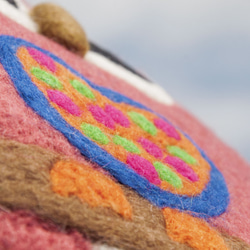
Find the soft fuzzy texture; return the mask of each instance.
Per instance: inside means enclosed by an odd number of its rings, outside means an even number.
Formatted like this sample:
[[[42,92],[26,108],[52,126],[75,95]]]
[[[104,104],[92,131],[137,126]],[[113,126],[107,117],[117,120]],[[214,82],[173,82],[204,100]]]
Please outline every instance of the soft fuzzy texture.
[[[36,250],[52,249],[69,250],[91,250],[92,248],[90,244],[83,238],[81,234],[74,230],[68,231],[63,230],[56,226],[50,221],[42,220],[36,216],[31,213],[26,211],[6,212],[0,210],[0,249],[17,250],[25,250],[29,249]]]
[[[170,144],[174,143],[159,132],[151,121],[157,118],[157,114],[135,101],[109,89],[100,87],[90,81],[73,69],[59,58],[50,53],[39,48],[23,40],[8,36],[2,36],[0,39],[0,45],[1,55],[0,60],[13,82],[15,87],[27,104],[31,108],[54,127],[66,136],[70,143],[77,147],[83,155],[106,170],[120,182],[130,187],[157,206],[162,207],[169,207],[192,212],[196,216],[206,218],[212,216],[218,216],[226,210],[229,200],[229,195],[223,177],[214,165],[200,148],[187,135],[183,136],[181,141],[177,143],[183,146],[190,154],[194,154],[196,158],[200,160],[200,166],[191,166],[200,174],[199,182],[191,185],[195,189],[200,188],[200,195],[194,196],[181,196],[173,192],[170,193],[153,184],[160,184],[160,182],[154,183],[155,177],[151,178],[148,174],[145,180],[142,175],[143,171],[138,172],[138,167],[134,172],[123,163],[127,163],[127,152],[120,148],[116,148],[110,143],[105,147],[101,147],[93,141],[80,132],[83,121],[99,127],[98,121],[94,120],[88,115],[81,115],[81,119],[77,119],[54,105],[50,105],[46,96],[47,92],[51,87],[46,78],[41,81],[41,79],[33,76],[33,68],[41,67],[31,57],[25,47],[32,47],[44,53],[52,58],[56,62],[57,68],[56,74],[51,76],[59,82],[64,83],[61,87],[61,91],[69,97],[84,110],[89,104],[85,99],[72,89],[69,79],[77,79],[81,81],[83,85],[88,84],[94,92],[99,104],[110,103],[127,112],[134,123],[133,129],[123,131],[132,137],[133,140],[137,140],[136,135],[140,138],[142,134],[147,137],[151,135],[151,141],[157,138],[163,148],[164,143]],[[153,163],[154,159],[145,152],[140,159],[145,158],[144,162],[149,162]],[[121,128],[116,128],[116,130],[106,130],[107,134],[120,133]],[[185,195],[186,185],[184,182],[182,189]],[[105,132],[105,127],[100,128]],[[164,189],[168,189],[166,185]],[[150,165],[154,168],[153,164]]]
[[[177,106],[167,107],[150,99],[146,96],[122,81],[76,57],[52,42],[47,40],[40,36],[32,34],[3,16],[0,14],[0,19],[1,23],[0,32],[4,34],[15,35],[26,39],[35,43],[44,48],[54,52],[64,59],[68,63],[90,79],[99,85],[105,85],[149,106],[153,109],[169,118],[170,120],[192,136],[195,141],[206,151],[209,156],[216,164],[225,177],[231,196],[231,202],[228,211],[223,215],[210,221],[214,225],[225,230],[233,235],[237,235],[241,238],[250,243],[249,235],[250,205],[249,196],[250,184],[248,181],[250,177],[249,165],[243,160],[231,149],[226,146],[212,133],[189,114],[181,108]],[[42,146],[52,150],[61,152],[66,155],[71,155],[84,161],[80,156],[79,151],[72,147],[59,132],[53,129],[46,123],[24,106],[23,101],[17,97],[14,89],[4,84],[5,83],[11,84],[5,72],[1,69],[1,90],[11,95],[1,96],[1,107],[5,110],[1,110],[1,124],[0,129],[1,135],[10,138],[28,143],[40,144]],[[247,246],[232,237],[227,237],[227,241],[233,249],[247,249]],[[33,131],[32,136],[29,131],[34,127],[39,128]],[[32,114],[28,120],[26,114]],[[154,221],[153,225],[158,222]]]
[[[69,50],[78,54],[84,56],[89,49],[89,46],[86,35],[82,28],[79,24],[67,11],[60,7],[56,5],[48,3],[43,3],[45,4],[40,4],[33,8],[31,12],[32,19],[39,25],[39,32],[44,35],[61,44]]]
[[[35,146],[30,146],[12,141],[4,140],[0,140],[0,184],[1,192],[0,203],[9,208],[25,208],[33,211],[43,218],[49,219],[63,226],[67,225],[77,229],[88,237],[93,241],[99,240],[112,246],[116,246],[123,249],[190,249],[187,245],[176,243],[169,238],[166,233],[164,217],[160,210],[127,188],[121,186],[126,196],[132,207],[133,215],[132,220],[125,220],[108,208],[92,207],[72,196],[65,198],[55,194],[52,190],[50,182],[50,171],[53,167],[54,163],[61,159],[58,155]],[[223,236],[229,249],[240,249],[240,245],[247,246],[238,239],[225,235]],[[17,218],[21,217],[17,214]]]
[[[89,166],[80,164],[74,161],[68,161],[63,160],[56,162],[50,172],[51,181],[53,191],[65,197],[68,197],[74,195],[78,197],[81,200],[88,203],[91,207],[107,207],[112,209],[118,213],[122,216],[127,219],[131,219],[132,215],[132,209],[129,203],[125,197],[123,192],[119,185],[115,183],[112,179],[96,170],[94,170]]]
[[[204,221],[198,218],[193,217],[186,213],[180,213],[179,211],[167,208],[163,209],[164,217],[166,221],[166,226],[169,236],[177,242],[186,243],[195,249],[210,250],[215,249],[226,250],[228,249],[223,238]]]

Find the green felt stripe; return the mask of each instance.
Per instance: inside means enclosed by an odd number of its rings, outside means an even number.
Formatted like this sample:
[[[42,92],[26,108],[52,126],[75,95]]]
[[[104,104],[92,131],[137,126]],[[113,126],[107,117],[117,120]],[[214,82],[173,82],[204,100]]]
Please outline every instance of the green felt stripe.
[[[53,75],[39,68],[35,67],[34,66],[31,70],[31,72],[35,77],[44,82],[54,89],[62,89],[62,85],[57,78]]]
[[[117,135],[116,134],[113,138],[113,142],[118,145],[120,145],[125,149],[130,152],[138,154],[140,154],[140,150],[139,149],[134,143],[129,140],[127,140],[127,139]]]
[[[109,139],[108,138],[99,128],[89,124],[84,123],[80,125],[82,130],[85,134],[88,137],[99,143],[104,145],[109,143]]]
[[[90,88],[89,88],[80,82],[81,81],[75,80],[71,80],[70,82],[74,89],[75,89],[84,96],[90,99],[95,99],[95,97],[93,93]]]
[[[142,114],[132,111],[130,112],[128,112],[129,117],[132,119],[135,124],[136,124],[145,131],[154,136],[157,134],[157,130],[153,123],[152,123]]]
[[[168,146],[167,149],[170,154],[179,158],[186,162],[186,163],[191,164],[196,164],[197,162],[195,158],[194,158],[184,150],[176,146]]]
[[[176,188],[181,188],[183,186],[182,181],[178,176],[178,175],[171,170],[171,169],[160,162],[156,162],[153,164],[159,175],[160,179],[165,181],[169,183]]]

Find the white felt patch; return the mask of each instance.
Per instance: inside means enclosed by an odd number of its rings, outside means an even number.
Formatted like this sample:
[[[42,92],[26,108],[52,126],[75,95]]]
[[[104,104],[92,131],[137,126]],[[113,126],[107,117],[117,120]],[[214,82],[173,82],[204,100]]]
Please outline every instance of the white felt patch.
[[[120,250],[118,248],[112,247],[106,245],[102,245],[94,244],[93,243],[92,250]]]
[[[103,69],[111,74],[112,74],[125,81],[139,90],[144,93],[151,98],[157,101],[168,105],[172,105],[174,102],[172,98],[162,87],[157,84],[153,83],[150,83],[129,71],[121,66],[117,64],[116,64],[107,58],[95,52],[91,51],[87,52],[87,53],[84,58],[88,61]]]
[[[34,32],[37,32],[38,29],[36,24],[37,23],[33,22],[28,13],[28,8],[20,1],[16,1],[19,8],[18,9],[13,6],[6,1],[4,0],[0,0],[0,12],[11,19],[22,25],[28,29]]]

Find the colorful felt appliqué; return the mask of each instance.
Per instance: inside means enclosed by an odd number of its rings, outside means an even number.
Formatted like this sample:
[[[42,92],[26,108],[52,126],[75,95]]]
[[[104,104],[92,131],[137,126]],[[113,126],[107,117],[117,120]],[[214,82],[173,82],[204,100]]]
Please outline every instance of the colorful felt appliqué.
[[[81,199],[88,202],[92,206],[102,206],[109,207],[126,218],[131,218],[132,214],[132,210],[130,205],[126,199],[120,187],[116,183],[106,176],[99,172],[88,167],[73,161],[60,161],[55,164],[50,173],[52,182],[53,190],[58,193],[66,197],[73,194],[77,196]]]
[[[120,94],[103,87],[99,87],[71,68],[60,59],[50,53],[39,48],[34,45],[23,40],[2,35],[0,42],[1,56],[1,63],[9,74],[16,88],[26,103],[53,126],[66,136],[71,143],[79,149],[84,156],[101,166],[122,183],[129,186],[157,206],[177,208],[181,210],[187,210],[200,217],[207,217],[219,215],[227,208],[229,197],[226,185],[222,176],[215,166],[198,146],[196,146],[188,136],[184,134],[165,119],[142,105]],[[159,162],[166,167],[166,172],[171,171],[172,175],[163,178],[154,166]],[[178,176],[182,183],[177,189],[171,176]],[[146,171],[142,171],[142,162],[146,164]],[[154,177],[148,175],[147,171],[152,172]]]
[[[49,52],[23,40],[7,36],[0,36],[0,61],[14,83],[16,89],[27,105],[65,136],[72,145],[79,149],[82,155],[107,171],[122,184],[128,186],[143,197],[159,208],[167,209],[164,213],[167,222],[170,216],[179,216],[171,210],[187,213],[192,217],[208,218],[219,215],[226,211],[229,201],[229,194],[223,177],[216,167],[190,137],[174,126],[166,119],[139,103],[109,89],[96,85],[73,69],[59,58]],[[95,206],[101,203],[113,209],[125,217],[130,218],[132,213],[129,205],[122,197],[122,191],[103,176],[101,185],[91,182],[91,173],[78,164],[64,163],[52,169],[51,174],[54,191],[64,196],[73,194]],[[191,221],[199,227],[207,228],[196,218]],[[89,185],[92,197],[83,187]],[[169,226],[169,230],[175,235],[174,226]],[[101,187],[106,190],[102,195],[98,194]],[[114,200],[120,198],[119,207]],[[188,245],[195,246],[191,240]],[[220,236],[211,236],[213,239]],[[184,226],[180,231],[185,231]],[[190,236],[194,232],[190,231]]]

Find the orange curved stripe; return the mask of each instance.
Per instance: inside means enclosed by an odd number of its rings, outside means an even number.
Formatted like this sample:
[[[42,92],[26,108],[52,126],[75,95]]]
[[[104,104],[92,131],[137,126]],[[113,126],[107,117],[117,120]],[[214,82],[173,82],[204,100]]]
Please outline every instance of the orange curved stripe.
[[[123,192],[120,186],[117,184],[107,176],[102,173],[87,166],[73,161],[58,161],[53,167],[50,173],[53,191],[63,196],[68,197],[71,195],[75,195],[83,201],[87,202],[91,206],[95,207],[97,206],[108,207],[112,209],[119,214],[128,219],[132,219],[132,209]]]
[[[167,234],[174,240],[180,243],[187,244],[194,248],[202,250],[206,250],[217,249],[224,250],[228,249],[223,239],[216,230],[210,227],[208,223],[204,220],[192,216],[186,213],[180,212],[178,210],[167,208],[163,208],[163,214],[165,219],[166,225]]]
[[[151,122],[158,117],[150,112],[132,106],[124,103],[116,103],[104,96],[99,92],[93,89],[81,79],[73,74],[67,69],[61,65],[55,62],[57,70],[54,74],[63,85],[62,93],[66,94],[80,109],[83,113],[79,117],[72,115],[53,103],[50,103],[62,116],[66,121],[81,132],[81,124],[84,122],[98,127],[108,136],[110,143],[106,145],[98,145],[101,147],[117,159],[125,163],[126,163],[128,153],[122,146],[114,144],[111,138],[115,135],[121,136],[133,142],[139,149],[141,153],[140,156],[153,163],[160,160],[151,155],[137,142],[139,138],[143,137],[155,143],[164,153],[164,159],[168,154],[166,147],[170,145],[179,147],[185,150],[197,160],[197,164],[189,165],[199,177],[199,181],[193,183],[181,175],[172,167],[169,164],[168,167],[180,177],[183,183],[183,187],[178,189],[175,188],[166,181],[162,181],[160,186],[161,188],[177,194],[191,196],[200,194],[209,181],[210,165],[204,160],[199,152],[191,142],[183,135],[178,131],[181,137],[179,141],[173,138],[169,137],[162,131],[158,129],[156,136],[153,136],[139,128],[130,118],[127,114],[129,111],[133,111],[141,113]],[[123,127],[118,124],[115,125],[115,129],[111,129],[100,123],[95,120],[88,108],[89,104],[94,104],[104,108],[106,104],[112,105],[121,111],[129,120],[131,125],[130,128]],[[43,66],[37,63],[29,54],[26,48],[20,48],[17,53],[27,73],[28,73],[32,80],[48,99],[47,90],[51,88],[30,73],[31,67],[39,67],[46,71],[47,69]],[[84,85],[89,86],[95,97],[94,101],[82,95],[77,91],[73,87],[69,82],[74,79],[79,81]],[[167,165],[166,163],[162,162],[163,164]]]

